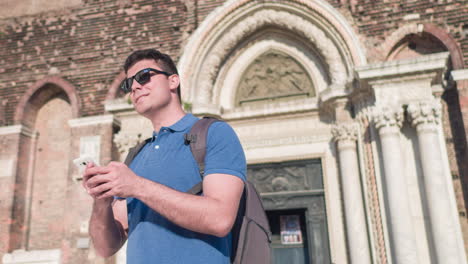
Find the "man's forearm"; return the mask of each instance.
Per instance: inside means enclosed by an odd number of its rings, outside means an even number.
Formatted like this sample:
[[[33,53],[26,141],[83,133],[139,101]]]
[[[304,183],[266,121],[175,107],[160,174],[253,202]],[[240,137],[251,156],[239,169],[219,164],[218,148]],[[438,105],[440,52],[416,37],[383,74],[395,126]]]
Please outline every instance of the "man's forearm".
[[[180,226],[193,231],[217,236],[221,237],[227,235],[232,226],[237,210],[239,199],[235,199],[228,206],[218,199],[206,195],[202,196],[198,196],[180,192],[155,182],[145,179],[140,179],[137,185],[139,191],[136,195],[136,198],[142,201],[148,206],[162,215],[172,222]],[[234,205],[234,209],[228,208]]]
[[[95,248],[98,254],[103,257],[107,257],[111,256],[117,252],[122,246],[126,240],[126,236],[122,226],[119,222],[115,221],[113,213],[111,204],[107,203],[97,202],[95,201],[93,205],[93,209],[90,221],[90,227],[89,231]]]

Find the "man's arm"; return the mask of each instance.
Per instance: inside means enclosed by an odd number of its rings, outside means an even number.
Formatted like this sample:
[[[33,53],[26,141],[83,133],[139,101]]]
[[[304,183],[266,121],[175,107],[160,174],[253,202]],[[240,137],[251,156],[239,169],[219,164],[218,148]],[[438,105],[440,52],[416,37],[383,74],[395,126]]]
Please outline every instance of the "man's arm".
[[[126,201],[124,200],[114,200],[113,197],[99,198],[93,196],[94,199],[92,213],[90,220],[89,232],[96,250],[99,255],[103,257],[108,257],[113,255],[120,249],[127,239],[127,231],[128,227]],[[85,173],[83,184],[88,191],[87,184],[89,179],[94,176]]]
[[[165,217],[172,222],[182,227],[193,231],[222,237],[228,234],[235,220],[239,203],[243,190],[244,184],[242,180],[235,176],[224,174],[213,174],[207,175],[203,181],[203,196],[198,196],[180,192],[165,186],[136,175],[124,163],[111,162],[108,166],[90,168],[89,171],[94,174],[99,174],[89,179],[90,194],[101,199],[105,199],[112,196],[127,197],[134,197],[142,201],[151,208]]]
[[[137,197],[150,207],[178,225],[190,230],[220,237],[226,236],[230,231],[235,220],[244,185],[243,181],[237,177],[226,174],[212,174],[206,176],[203,182],[203,196],[199,196],[178,192],[165,186],[147,180],[143,181],[141,187],[142,192]],[[153,194],[158,192],[158,196]]]

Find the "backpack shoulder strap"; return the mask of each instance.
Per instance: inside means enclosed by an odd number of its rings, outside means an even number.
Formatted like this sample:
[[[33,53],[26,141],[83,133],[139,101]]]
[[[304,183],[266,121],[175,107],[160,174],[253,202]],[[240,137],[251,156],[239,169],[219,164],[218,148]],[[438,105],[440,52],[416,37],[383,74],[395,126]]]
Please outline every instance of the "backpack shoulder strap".
[[[200,176],[202,180],[203,178],[205,166],[205,161],[207,141],[207,136],[209,127],[215,122],[221,121],[220,120],[212,117],[204,117],[196,122],[191,129],[189,133],[184,135],[185,143],[186,145],[190,145],[191,152],[198,165]],[[196,194],[200,193],[202,190],[202,181],[189,190],[187,193]]]
[[[140,151],[146,143],[147,143],[153,138],[149,137],[151,138],[148,138],[142,142],[141,142],[133,147],[129,149],[129,153],[128,153],[126,158],[124,162],[128,167],[132,161],[135,157]]]

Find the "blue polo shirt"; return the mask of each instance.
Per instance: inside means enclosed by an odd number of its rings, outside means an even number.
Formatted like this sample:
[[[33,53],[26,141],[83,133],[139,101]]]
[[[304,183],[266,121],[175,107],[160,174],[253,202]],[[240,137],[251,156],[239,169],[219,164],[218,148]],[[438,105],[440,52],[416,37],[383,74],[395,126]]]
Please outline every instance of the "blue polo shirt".
[[[175,264],[198,263],[211,264],[230,263],[231,235],[222,238],[190,231],[174,224],[135,198],[127,198],[129,233],[127,249],[127,263],[131,264],[166,263]],[[152,141],[146,144],[131,163],[130,168],[138,175],[167,186],[182,192],[186,192],[201,180],[197,164],[192,154],[189,146],[184,144],[184,134],[189,133],[190,129],[198,118],[188,113],[175,124],[169,127],[162,127],[158,133],[154,132]],[[246,168],[246,162],[244,153],[237,136],[231,127],[226,122],[216,122],[209,127],[207,138],[207,152],[205,160],[205,175],[217,173],[229,174],[245,180]]]

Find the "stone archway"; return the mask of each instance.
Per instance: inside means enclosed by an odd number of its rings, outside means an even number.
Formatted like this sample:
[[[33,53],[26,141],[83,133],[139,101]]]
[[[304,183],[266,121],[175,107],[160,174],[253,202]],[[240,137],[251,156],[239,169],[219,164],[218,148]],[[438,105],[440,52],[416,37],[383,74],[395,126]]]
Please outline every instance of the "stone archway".
[[[221,114],[219,92],[214,91],[214,84],[218,81],[220,72],[227,59],[235,53],[240,43],[265,28],[276,28],[277,30],[291,33],[302,39],[306,45],[311,46],[318,52],[328,66],[327,74],[331,80],[329,88],[344,91],[346,84],[352,80],[352,66],[366,64],[364,53],[351,28],[342,16],[326,3],[321,1],[308,2],[298,1],[292,1],[288,3],[279,3],[272,1],[265,1],[260,5],[252,1],[228,1],[215,12],[206,19],[193,35],[187,44],[179,63],[179,67],[182,78],[182,85],[184,100],[192,103],[192,110],[196,113],[204,113]]]
[[[38,81],[30,87],[21,99],[16,108],[14,119],[16,124],[23,124],[31,127],[31,122],[37,113],[37,107],[43,105],[46,100],[50,99],[53,94],[58,92],[63,91],[66,95],[72,108],[72,114],[73,118],[78,118],[80,115],[81,102],[74,86],[64,79],[58,76],[48,76]],[[38,93],[46,84],[51,84],[55,87],[59,87],[59,89],[50,89],[44,92]]]

